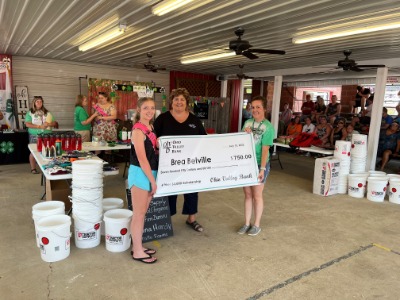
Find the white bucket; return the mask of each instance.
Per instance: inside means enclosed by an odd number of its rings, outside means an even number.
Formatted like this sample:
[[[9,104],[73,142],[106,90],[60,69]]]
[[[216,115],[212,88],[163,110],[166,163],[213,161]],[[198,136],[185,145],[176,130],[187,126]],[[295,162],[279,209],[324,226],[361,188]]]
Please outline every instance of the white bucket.
[[[44,217],[37,222],[37,229],[40,242],[41,257],[43,261],[50,262],[54,262],[62,260],[68,257],[70,253],[70,240],[71,234],[70,230],[71,222],[71,218],[66,215],[55,215],[51,216]]]
[[[371,171],[373,170],[369,171],[368,172],[370,176],[375,176],[373,177],[378,176],[387,176],[387,174],[385,172],[381,171]]]
[[[388,182],[388,178],[386,177],[368,177],[367,182],[368,180],[367,189],[367,199],[371,201],[378,202],[383,202],[386,194],[386,191]]]
[[[348,195],[352,197],[359,198],[363,198],[365,194],[367,180],[368,174],[363,173],[365,174],[349,174],[348,177]]]
[[[93,248],[99,245],[101,240],[100,227],[101,229],[101,215],[94,217],[90,219],[85,219],[81,216],[79,216],[74,213],[73,217],[74,221],[74,227],[75,243],[76,247],[83,249]]]
[[[388,187],[389,193],[389,202],[393,203],[400,204],[400,178],[390,178],[389,181],[389,189]]]
[[[341,160],[349,160],[350,162],[350,158],[351,142],[349,141],[345,141],[339,140],[335,142],[334,157],[335,157]]]
[[[106,249],[111,252],[121,252],[125,251],[130,248],[131,242],[131,237],[130,226],[132,215],[132,211],[125,209],[115,209],[107,211],[104,215],[105,227]]]
[[[65,206],[64,202],[60,201],[48,201],[44,202],[38,203],[32,206],[32,217],[34,221],[35,229],[36,241],[37,247],[40,247],[38,234],[36,226],[37,221],[38,221],[42,218],[47,216],[58,215],[64,215],[65,213]]]
[[[103,202],[102,200],[103,206],[103,211],[104,213],[107,211],[114,209],[122,209],[124,205],[124,203],[123,199],[117,198],[103,198]],[[105,236],[105,224],[103,219],[101,230],[101,235]]]

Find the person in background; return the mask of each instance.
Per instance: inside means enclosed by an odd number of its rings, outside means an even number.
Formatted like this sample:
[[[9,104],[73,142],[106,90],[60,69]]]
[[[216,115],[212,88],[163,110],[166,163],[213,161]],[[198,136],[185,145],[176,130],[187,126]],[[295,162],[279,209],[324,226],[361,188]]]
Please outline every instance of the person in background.
[[[312,111],[316,110],[315,109],[314,101],[313,103],[311,100],[311,95],[307,94],[306,97],[306,102],[303,103],[301,108],[302,114],[302,120],[303,120],[307,117],[311,117]]]
[[[355,134],[359,134],[359,132],[355,130],[354,129],[353,125],[352,124],[348,124],[346,127],[347,134],[346,139],[346,141],[351,141],[352,139],[352,135]]]
[[[393,121],[399,123],[400,125],[400,105],[399,103],[396,107],[397,115],[394,119]]]
[[[347,136],[347,131],[345,127],[346,123],[344,118],[339,118],[336,125],[331,132],[330,139],[331,148],[332,147],[334,147],[337,140],[346,140]]]
[[[154,263],[158,260],[153,256],[157,251],[149,248],[144,248],[142,244],[142,238],[145,220],[145,216],[151,201],[157,189],[156,180],[158,165],[158,158],[156,153],[157,143],[157,139],[152,126],[152,122],[155,115],[155,101],[151,98],[145,97],[138,100],[135,122],[132,129],[130,163],[128,178],[128,184],[131,191],[133,216],[131,223],[132,245],[131,255],[134,260],[149,264]]]
[[[334,124],[336,119],[340,116],[341,108],[341,104],[337,102],[337,96],[332,94],[331,101],[326,108],[325,115],[326,115],[328,119],[327,119],[330,124]]]
[[[104,141],[117,141],[117,129],[115,121],[117,118],[117,112],[114,106],[111,102],[106,92],[98,92],[98,103],[93,106],[94,109],[97,113],[93,127],[93,136],[98,137]]]
[[[184,88],[173,89],[169,97],[170,110],[160,115],[154,122],[154,127],[157,137],[160,137],[168,135],[206,135],[206,132],[199,118],[198,118],[193,114],[189,112],[189,106],[190,96],[188,91]],[[196,231],[201,232],[204,230],[203,226],[198,223],[196,219],[196,215],[198,211],[198,192],[192,193],[184,194],[184,202],[182,214],[187,215],[186,224]],[[170,208],[171,216],[176,214],[177,195],[173,195],[168,197]]]
[[[310,133],[310,134],[314,132],[315,130],[315,125],[311,123],[311,119],[310,117],[306,117],[305,121],[305,125],[304,123],[302,131],[304,133]]]
[[[266,99],[260,95],[253,98],[251,103],[253,118],[246,121],[243,127],[243,131],[253,134],[254,139],[257,162],[259,170],[258,179],[260,183],[259,185],[243,187],[245,198],[245,224],[238,230],[238,234],[244,234],[246,233],[251,236],[254,236],[259,234],[261,230],[260,223],[264,207],[263,192],[265,182],[270,170],[269,153],[269,148],[273,145],[274,129],[271,123],[265,118],[266,110]],[[251,225],[251,218],[254,210],[254,222],[252,227]]]
[[[353,128],[356,131],[361,132],[362,126],[360,122],[360,118],[357,116],[353,116],[351,120],[350,126],[351,124]]]
[[[352,107],[351,112],[352,113],[357,113],[357,108],[360,108],[362,112],[365,108],[366,99],[368,99],[370,95],[371,94],[370,89],[362,87],[363,86],[357,86],[357,92],[355,98],[355,100],[350,102],[350,106]]]
[[[400,136],[399,131],[399,123],[393,122],[388,129],[381,129],[380,133],[378,146],[377,157],[382,157],[380,164],[380,170],[383,171],[386,165],[390,158],[393,154],[398,155],[399,147],[398,148]]]
[[[40,96],[34,96],[30,110],[26,113],[25,118],[25,124],[28,129],[29,137],[29,143],[36,143],[38,134],[45,133],[52,133],[52,128],[56,123],[53,117],[49,111],[45,108],[43,98]],[[39,174],[36,168],[36,162],[31,152],[29,159],[32,174]]]
[[[248,118],[249,120],[252,116],[251,110],[251,106],[250,102],[248,102],[245,108],[244,110],[243,108],[242,115],[242,127],[243,125]]]
[[[314,111],[312,111],[312,116],[311,120],[316,122],[318,125],[319,120],[319,116],[325,113],[326,109],[326,106],[324,100],[321,96],[317,96],[317,100],[316,102]]]
[[[290,122],[293,114],[291,109],[289,107],[289,103],[284,103],[284,107],[282,112],[280,113],[279,120],[278,131],[278,135],[284,135],[286,131],[286,129]]]
[[[89,142],[91,141],[90,136],[91,127],[91,123],[95,117],[96,118],[99,114],[96,110],[90,117],[84,108],[85,107],[87,106],[88,102],[87,97],[82,95],[78,95],[76,98],[75,106],[74,119],[74,130],[76,134],[80,134],[82,138],[82,142]]]
[[[383,107],[382,112],[382,116],[381,129],[386,129],[390,127],[390,126],[393,122],[393,118],[389,115],[386,107]]]
[[[0,112],[0,120],[3,120],[4,116],[1,110]]]
[[[331,125],[327,123],[327,119],[325,115],[321,115],[319,119],[319,124],[316,126],[315,131],[315,132],[320,140],[322,141],[322,144],[319,146],[325,148],[330,147],[330,137],[332,129]]]
[[[367,105],[365,109],[361,111],[362,118],[361,116],[360,120],[360,123],[365,125],[369,125],[370,123],[372,111],[374,96],[374,94],[372,94],[367,100]]]
[[[300,118],[301,117],[297,116],[295,118],[291,120],[291,123],[287,126],[286,135],[291,136],[295,136],[301,133],[302,131],[302,125],[300,122]]]

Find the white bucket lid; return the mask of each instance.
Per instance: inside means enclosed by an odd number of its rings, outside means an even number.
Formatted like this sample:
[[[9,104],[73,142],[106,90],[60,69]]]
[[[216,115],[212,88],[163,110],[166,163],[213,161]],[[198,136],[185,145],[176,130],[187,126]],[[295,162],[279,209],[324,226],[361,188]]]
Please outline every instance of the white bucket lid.
[[[132,217],[133,213],[131,210],[125,209],[113,209],[104,213],[104,221],[107,222],[112,222],[116,223],[125,222]]]

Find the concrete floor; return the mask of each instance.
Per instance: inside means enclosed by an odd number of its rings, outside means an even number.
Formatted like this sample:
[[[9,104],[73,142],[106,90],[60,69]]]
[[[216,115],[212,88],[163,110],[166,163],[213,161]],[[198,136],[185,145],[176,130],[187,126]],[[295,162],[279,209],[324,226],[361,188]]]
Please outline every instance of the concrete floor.
[[[72,239],[71,253],[67,259],[54,263],[47,263],[41,260],[39,251],[35,243],[31,207],[40,201],[42,190],[39,175],[31,175],[27,164],[1,166],[0,223],[1,252],[0,289],[1,299],[400,299],[400,206],[389,202],[377,203],[341,195],[326,198],[311,194],[314,159],[282,153],[283,171],[275,161],[265,188],[265,209],[262,221],[262,231],[257,237],[241,236],[235,232],[243,223],[243,193],[241,189],[226,190],[201,193],[198,221],[205,227],[204,233],[197,233],[184,224],[185,217],[181,215],[173,216],[174,236],[147,245],[157,249],[158,262],[153,265],[146,265],[132,260],[128,252],[112,253],[105,250],[104,239],[99,247],[89,249],[77,249]],[[124,182],[121,176],[110,176],[105,179],[104,196],[125,198]]]

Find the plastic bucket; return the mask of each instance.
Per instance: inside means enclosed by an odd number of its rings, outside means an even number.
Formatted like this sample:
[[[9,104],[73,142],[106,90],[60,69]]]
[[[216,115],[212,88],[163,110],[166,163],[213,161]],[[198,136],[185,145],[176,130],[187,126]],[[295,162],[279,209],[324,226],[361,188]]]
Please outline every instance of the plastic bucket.
[[[381,171],[368,171],[369,175],[372,176],[387,176],[387,174],[385,172]]]
[[[131,244],[130,225],[131,220],[132,216],[132,211],[125,209],[114,209],[108,211],[104,213],[105,231],[106,245],[106,249],[111,252],[121,252],[125,251],[129,249]]]
[[[71,234],[70,230],[71,222],[71,218],[66,215],[54,215],[41,218],[36,225],[38,233],[40,244],[41,257],[43,261],[50,262],[54,262],[62,260],[68,257],[70,253],[70,240]]]
[[[350,161],[350,157],[351,143],[350,141],[345,141],[339,140],[335,142],[334,157],[339,159],[342,160],[346,160]]]
[[[386,194],[386,191],[388,182],[388,178],[386,177],[368,177],[367,182],[368,180],[367,189],[367,199],[374,202],[383,202]]]
[[[47,202],[43,202],[33,205],[32,208],[32,217],[34,221],[35,229],[36,241],[37,247],[40,247],[38,234],[36,226],[37,221],[38,221],[42,218],[47,216],[58,215],[64,215],[65,213],[65,206],[64,202],[60,201],[45,201]]]
[[[389,193],[389,202],[393,203],[400,204],[400,178],[390,178],[389,181],[389,189],[388,187]]]
[[[117,198],[104,198],[102,202],[103,206],[103,211],[104,213],[110,210],[115,209],[122,209],[124,205],[124,203],[123,199]],[[101,230],[101,235],[105,236],[105,224],[103,219]]]
[[[87,217],[85,218],[81,216],[74,213],[73,217],[74,221],[74,227],[75,243],[76,247],[83,249],[93,248],[99,245],[101,240],[100,227],[101,229],[101,215],[96,216],[91,218]]]
[[[363,173],[365,174],[349,174],[348,177],[348,195],[355,198],[363,198],[365,195],[366,185],[367,181],[368,173]]]

